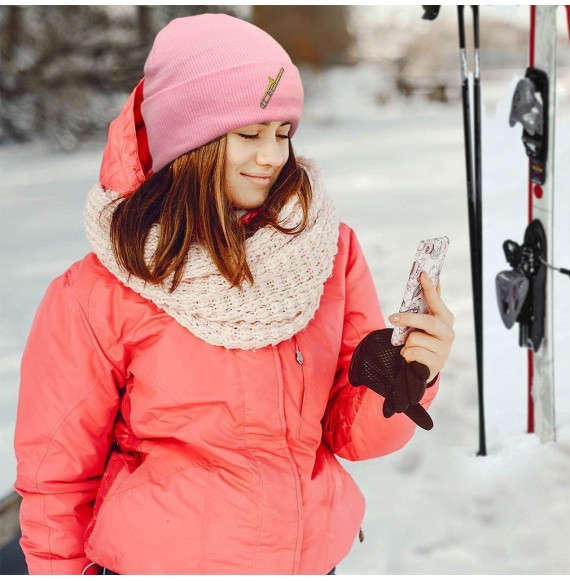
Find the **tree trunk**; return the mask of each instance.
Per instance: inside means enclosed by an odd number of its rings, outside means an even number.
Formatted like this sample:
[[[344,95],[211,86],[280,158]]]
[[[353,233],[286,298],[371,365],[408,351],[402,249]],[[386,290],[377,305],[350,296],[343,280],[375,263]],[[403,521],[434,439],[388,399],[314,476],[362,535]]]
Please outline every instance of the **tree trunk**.
[[[279,5],[253,5],[252,10],[252,22],[267,32],[277,40],[288,53],[294,63],[305,63],[320,67],[350,63],[349,51],[354,41],[353,35],[348,30],[349,11],[351,7],[343,5],[336,6],[300,5],[293,6]]]
[[[152,25],[152,12],[153,8],[149,6],[137,6],[136,15],[137,13],[137,24],[140,42],[144,45],[145,44],[152,40],[154,33]]]
[[[15,48],[19,42],[21,33],[22,13],[21,7],[17,6],[9,6],[5,9],[7,10],[6,23],[2,32],[1,39],[1,50],[2,60],[6,63],[11,63],[14,57]]]

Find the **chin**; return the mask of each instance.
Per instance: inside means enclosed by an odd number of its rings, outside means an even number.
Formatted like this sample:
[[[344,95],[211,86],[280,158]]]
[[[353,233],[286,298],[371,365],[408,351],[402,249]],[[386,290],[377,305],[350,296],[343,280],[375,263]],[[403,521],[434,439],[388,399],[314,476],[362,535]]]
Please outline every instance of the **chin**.
[[[268,197],[266,194],[265,196],[261,196],[254,199],[250,198],[246,200],[240,199],[242,200],[236,200],[234,203],[235,206],[241,209],[248,210],[252,210],[256,209],[260,207],[264,204]]]

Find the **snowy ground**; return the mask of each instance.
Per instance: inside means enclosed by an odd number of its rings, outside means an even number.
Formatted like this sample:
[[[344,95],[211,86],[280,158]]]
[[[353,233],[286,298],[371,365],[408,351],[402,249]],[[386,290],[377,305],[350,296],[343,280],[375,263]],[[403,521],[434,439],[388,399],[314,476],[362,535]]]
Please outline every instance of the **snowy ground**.
[[[507,267],[500,248],[506,237],[521,241],[526,221],[526,160],[520,140],[520,130],[508,128],[508,109],[515,79],[508,77],[491,89],[505,98],[493,104],[493,116],[484,118],[485,326],[485,375],[488,457],[477,457],[478,441],[476,383],[461,112],[459,103],[427,106],[423,101],[396,102],[384,108],[374,105],[372,92],[385,88],[372,68],[332,71],[318,80],[308,99],[305,118],[294,140],[298,154],[314,158],[324,171],[329,195],[335,200],[341,218],[354,228],[367,255],[386,316],[397,310],[418,239],[446,234],[452,242],[442,276],[443,297],[456,315],[456,338],[453,353],[443,374],[441,392],[431,410],[436,427],[430,432],[419,431],[407,447],[390,457],[346,465],[367,497],[368,507],[363,529],[366,537],[336,570],[340,574],[570,574],[567,540],[570,536],[570,357],[570,299],[568,279],[558,274],[555,287],[558,442],[542,445],[534,435],[526,435],[526,355],[517,345],[516,330],[506,331],[498,316],[494,294],[494,275]],[[80,151],[64,154],[36,145],[0,150],[1,191],[0,208],[2,279],[0,285],[1,324],[0,331],[0,496],[9,491],[16,476],[12,442],[17,395],[19,360],[34,312],[49,281],[89,251],[82,230],[82,212],[86,193],[97,177],[102,144],[87,145]],[[570,163],[570,106],[567,98],[561,103],[557,139],[558,196],[556,214],[570,216]],[[567,223],[558,218],[554,262],[569,266],[570,244]]]

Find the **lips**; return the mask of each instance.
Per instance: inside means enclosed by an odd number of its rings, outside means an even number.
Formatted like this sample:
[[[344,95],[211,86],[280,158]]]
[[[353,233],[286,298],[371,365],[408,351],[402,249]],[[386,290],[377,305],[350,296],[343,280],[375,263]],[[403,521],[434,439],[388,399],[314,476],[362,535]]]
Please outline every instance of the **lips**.
[[[270,175],[251,174],[242,173],[241,175],[259,184],[268,184],[270,181],[272,176]]]

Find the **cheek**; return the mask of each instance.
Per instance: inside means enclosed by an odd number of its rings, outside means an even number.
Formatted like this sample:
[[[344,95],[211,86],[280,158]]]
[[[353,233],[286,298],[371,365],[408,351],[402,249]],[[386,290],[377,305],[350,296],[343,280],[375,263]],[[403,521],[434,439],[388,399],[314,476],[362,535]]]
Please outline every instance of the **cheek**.
[[[227,139],[226,143],[225,162],[226,168],[230,171],[235,171],[246,161],[249,154],[248,149],[244,144],[240,142],[236,136],[230,135]]]
[[[287,163],[289,159],[290,154],[288,146],[287,147],[280,150],[281,157],[281,161],[280,165],[276,167],[276,173],[274,181],[275,182],[281,173],[284,167]]]
[[[283,166],[288,160],[290,155],[289,142],[290,141],[286,141],[283,146]]]

